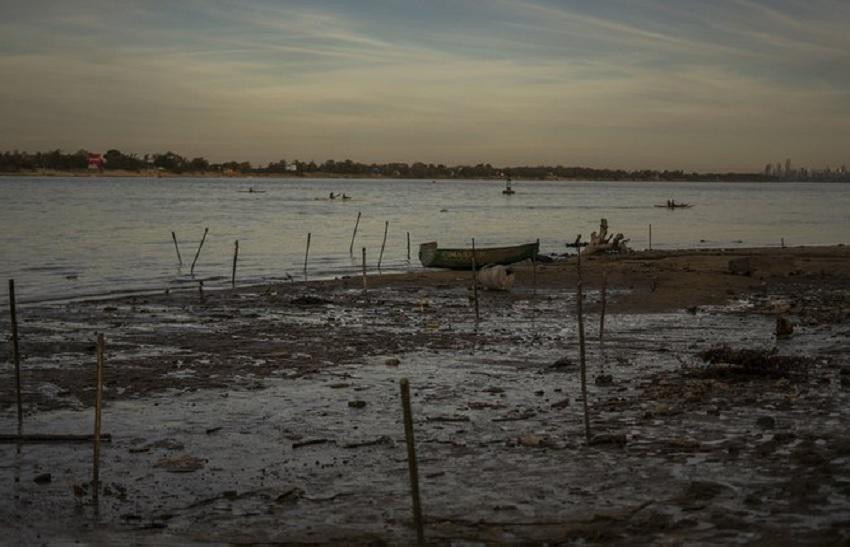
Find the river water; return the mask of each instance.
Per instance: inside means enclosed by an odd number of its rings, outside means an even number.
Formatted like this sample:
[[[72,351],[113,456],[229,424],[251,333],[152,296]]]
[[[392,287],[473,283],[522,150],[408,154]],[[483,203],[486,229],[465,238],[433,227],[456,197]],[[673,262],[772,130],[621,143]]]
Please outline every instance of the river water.
[[[4,177],[0,179],[0,280],[15,279],[18,300],[24,303],[113,293],[188,287],[202,279],[207,287],[229,286],[235,240],[239,240],[238,283],[303,279],[307,233],[312,235],[306,274],[311,280],[359,273],[362,247],[366,247],[369,272],[376,271],[386,222],[390,223],[381,265],[384,272],[421,268],[416,255],[419,243],[436,240],[443,246],[469,246],[472,237],[479,246],[520,244],[540,238],[542,254],[566,252],[564,243],[598,229],[600,218],[607,218],[611,231],[624,233],[635,249],[647,248],[651,223],[653,248],[743,247],[793,245],[837,244],[850,242],[850,185],[822,183],[677,183],[663,182],[515,181],[515,195],[503,196],[501,181],[355,179],[68,178]],[[653,206],[669,199],[696,204],[693,208],[671,211]],[[209,231],[191,277],[190,267],[206,227]],[[349,251],[357,213],[361,215],[352,257]],[[179,266],[171,232],[176,233],[184,266]],[[351,200],[328,199],[329,192],[345,192]],[[4,286],[0,302],[9,301]],[[407,233],[412,244],[408,263]]]

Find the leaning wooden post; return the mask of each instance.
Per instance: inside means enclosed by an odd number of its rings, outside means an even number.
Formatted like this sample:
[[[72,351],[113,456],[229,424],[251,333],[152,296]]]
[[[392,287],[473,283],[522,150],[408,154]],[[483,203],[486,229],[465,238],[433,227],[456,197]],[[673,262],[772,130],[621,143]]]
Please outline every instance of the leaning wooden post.
[[[182,266],[182,258],[180,254],[178,243],[176,237],[176,235],[174,231],[172,231],[172,236],[175,247],[177,253],[179,266]]]
[[[362,274],[363,290],[363,294],[366,295],[367,291],[367,277],[366,254],[366,249],[364,246],[362,249]]]
[[[532,276],[533,292],[533,296],[536,296],[537,288],[537,270],[536,266],[537,260],[537,256],[539,249],[539,238],[536,241],[537,246],[534,250],[532,258]]]
[[[103,387],[103,375],[105,344],[103,334],[98,334],[97,343],[96,378],[95,409],[94,437],[93,440],[94,447],[93,456],[93,496],[96,502],[99,496],[99,475],[101,432],[102,401]]]
[[[377,268],[380,273],[381,268],[382,258],[384,252],[387,236],[388,231],[389,221],[385,221],[385,230],[381,247],[379,257]]]
[[[652,226],[653,225],[649,224],[649,250],[652,250]]]
[[[311,233],[308,232],[307,239],[305,255],[304,264],[304,278],[306,283],[308,277],[307,273],[308,263],[308,258],[311,240]]]
[[[579,234],[576,239],[577,259],[577,275],[580,282],[582,277],[581,264],[581,247],[580,242],[581,238],[581,234]]]
[[[583,315],[582,302],[583,298],[582,289],[582,282],[580,278],[577,284],[577,307],[580,362],[581,388],[582,392],[584,415],[584,420],[586,440],[590,442],[590,429],[586,380],[586,364],[585,339]]]
[[[203,280],[199,280],[199,303],[202,304],[205,302],[204,289],[204,285]]]
[[[415,447],[410,396],[409,383],[408,379],[402,378],[400,382],[405,434],[406,440],[410,481],[414,523],[416,528],[418,545],[424,545],[425,541],[419,489],[418,467]]]
[[[18,336],[16,312],[16,308],[14,284],[14,279],[9,279],[9,298],[11,322],[13,353],[13,357],[15,369],[15,381],[16,395],[17,415],[19,430],[21,429],[23,416],[22,407],[21,379],[20,376],[20,360]]]
[[[476,323],[480,321],[479,309],[478,290],[478,278],[476,254],[475,245],[475,241],[472,237],[472,256],[473,288],[473,297],[474,303],[475,317]]]
[[[607,271],[604,271],[602,279],[601,300],[601,312],[600,316],[599,337],[600,341],[603,341],[605,316],[607,299]]]
[[[200,253],[206,237],[208,232],[208,228],[205,228],[205,230],[193,261],[190,268],[190,275],[193,275],[194,269],[196,263]]]
[[[232,269],[232,288],[235,288],[236,270],[238,256],[239,250],[239,243],[236,239],[234,249],[234,253]]]
[[[407,234],[407,260],[409,264],[411,257],[411,256],[410,233],[408,231]]]
[[[358,212],[358,213],[351,241],[350,248],[350,255],[353,256],[353,247],[355,240],[356,235],[359,224],[359,221],[361,217],[361,212]]]

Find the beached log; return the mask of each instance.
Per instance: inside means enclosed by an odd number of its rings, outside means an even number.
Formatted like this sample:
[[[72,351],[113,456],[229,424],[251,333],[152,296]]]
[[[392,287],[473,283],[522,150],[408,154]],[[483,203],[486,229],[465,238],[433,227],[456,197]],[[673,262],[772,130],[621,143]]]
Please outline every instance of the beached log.
[[[20,442],[35,443],[67,442],[72,443],[78,442],[83,443],[93,442],[93,435],[87,434],[0,434],[0,443],[16,443]],[[111,442],[111,434],[106,434],[102,433],[100,437],[102,442]]]
[[[627,253],[632,251],[626,244],[630,239],[625,239],[623,233],[618,233],[615,235],[608,235],[608,224],[607,219],[603,218],[600,222],[600,227],[599,232],[591,232],[590,241],[587,245],[580,253],[586,256],[602,253]]]
[[[492,290],[510,291],[514,282],[515,275],[511,269],[501,265],[496,265],[483,268],[478,272],[478,281],[482,287]]]

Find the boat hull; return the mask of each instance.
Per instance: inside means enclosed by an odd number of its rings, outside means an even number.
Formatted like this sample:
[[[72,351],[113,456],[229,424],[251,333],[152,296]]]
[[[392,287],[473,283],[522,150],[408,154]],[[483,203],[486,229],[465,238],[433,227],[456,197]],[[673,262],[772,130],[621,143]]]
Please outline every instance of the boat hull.
[[[471,248],[455,249],[439,249],[436,242],[420,244],[419,259],[424,267],[472,270],[473,260],[473,252]],[[475,249],[475,263],[478,268],[488,265],[495,264],[506,265],[534,258],[539,251],[539,243],[535,242],[516,246],[483,248]]]

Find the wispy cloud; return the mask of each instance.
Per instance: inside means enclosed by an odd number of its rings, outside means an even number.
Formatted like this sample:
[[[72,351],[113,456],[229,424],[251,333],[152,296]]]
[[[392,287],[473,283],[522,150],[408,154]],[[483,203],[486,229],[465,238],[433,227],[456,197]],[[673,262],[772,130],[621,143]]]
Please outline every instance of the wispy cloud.
[[[192,155],[267,161],[281,157],[458,162],[551,163],[698,168],[752,168],[776,157],[805,153],[816,164],[844,162],[850,129],[845,113],[850,105],[850,43],[836,14],[847,14],[846,5],[825,0],[812,3],[727,0],[718,3],[654,0],[562,4],[541,0],[506,0],[435,3],[334,2],[333,6],[309,2],[127,2],[119,3],[68,2],[55,9],[12,5],[12,17],[0,22],[0,73],[15,75],[0,87],[0,148],[120,147],[141,152],[170,148]]]

